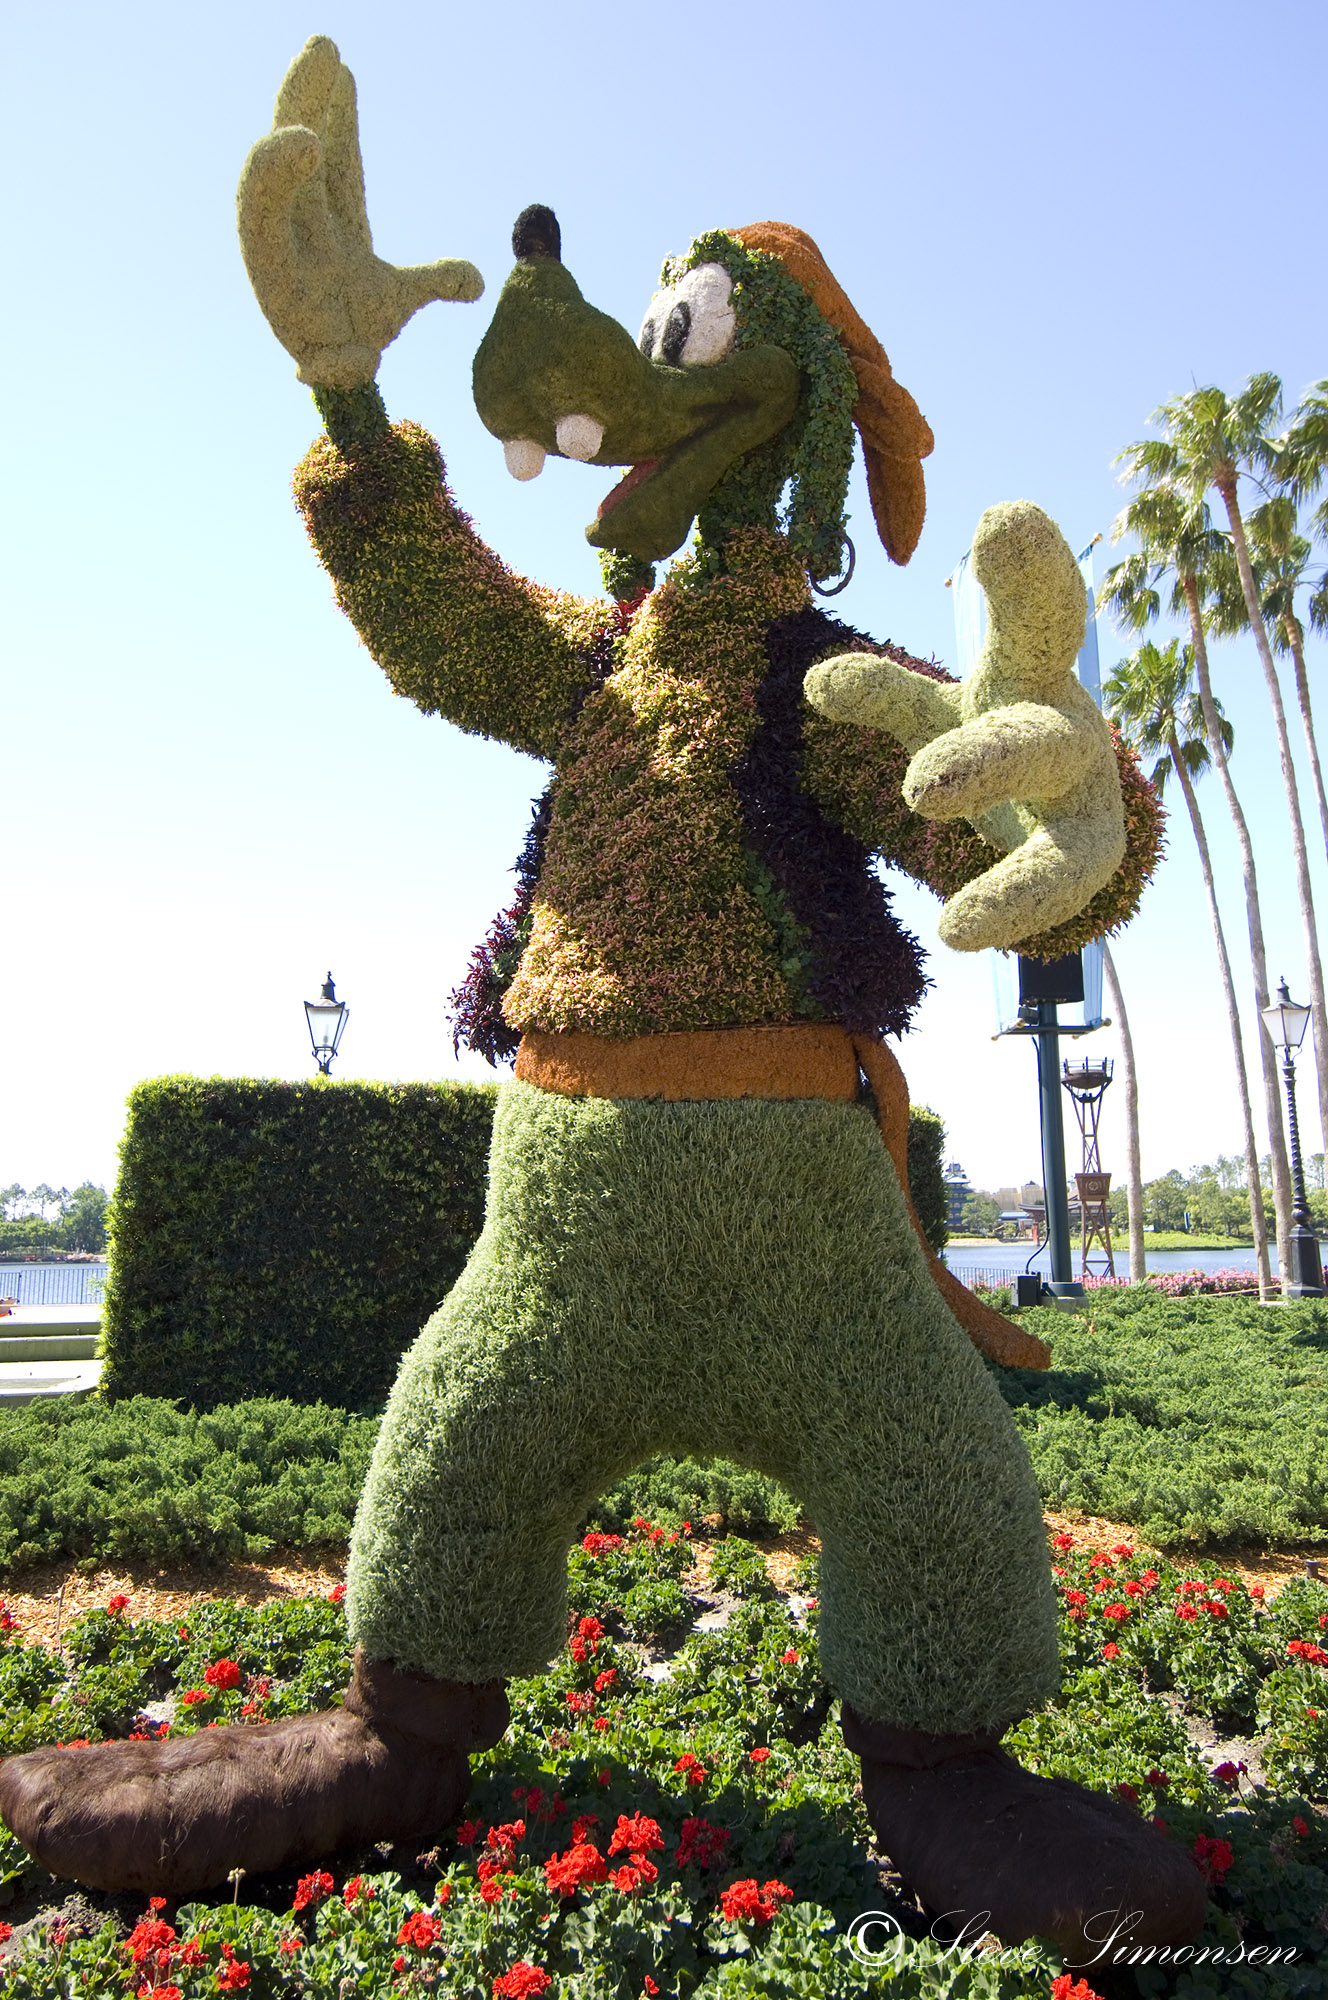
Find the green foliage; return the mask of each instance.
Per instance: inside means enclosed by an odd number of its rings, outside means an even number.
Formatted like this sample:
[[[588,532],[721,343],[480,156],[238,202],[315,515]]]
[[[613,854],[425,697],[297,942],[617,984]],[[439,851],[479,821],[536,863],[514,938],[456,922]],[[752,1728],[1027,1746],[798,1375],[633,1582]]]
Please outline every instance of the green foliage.
[[[697,238],[682,257],[665,263],[661,283],[672,285],[688,270],[709,261],[722,264],[733,280],[738,349],[767,344],[783,349],[798,365],[803,386],[795,421],[770,442],[750,451],[725,474],[702,505],[698,519],[698,543],[709,547],[716,559],[734,526],[757,525],[781,529],[815,581],[838,575],[844,564],[846,532],[844,505],[853,452],[852,413],[858,397],[857,379],[837,336],[803,288],[773,255],[748,249],[738,239],[719,229]]]
[[[600,1530],[624,1532],[639,1514],[674,1527],[688,1519],[697,1528],[702,1521],[720,1516],[724,1527],[742,1534],[780,1533],[796,1526],[798,1505],[775,1479],[723,1459],[657,1457],[646,1460],[601,1497],[592,1511],[589,1525]]]
[[[46,1249],[90,1253],[105,1250],[108,1196],[104,1187],[85,1182],[71,1192],[65,1188],[55,1190],[44,1184],[30,1191],[15,1183],[0,1191],[0,1254]]]
[[[927,1240],[939,1255],[949,1238],[948,1200],[942,1165],[945,1143],[944,1121],[930,1107],[910,1105],[907,1145],[907,1170],[914,1207]]]
[[[275,1546],[344,1547],[377,1428],[376,1418],[261,1398],[204,1413],[181,1412],[166,1401],[134,1396],[110,1406],[48,1398],[0,1412],[0,1566],[12,1572],[61,1555],[103,1559],[190,1559],[211,1562],[264,1554]]]
[[[112,1399],[137,1394],[187,1398],[202,1407],[263,1394],[361,1409],[384,1399],[403,1353],[459,1272],[480,1228],[494,1090],[461,1084],[306,1083],[178,1076],[142,1083],[131,1093],[113,1214],[112,1266],[104,1308],[105,1391]]]
[[[993,1369],[1027,1444],[1047,1506],[1128,1522],[1158,1547],[1198,1546],[1237,1539],[1265,1544],[1328,1541],[1328,1491],[1322,1474],[1328,1451],[1328,1305],[1307,1302],[1271,1310],[1250,1299],[1170,1299],[1150,1286],[1097,1293],[1083,1316],[1043,1309],[1023,1314],[1023,1324],[1051,1345],[1053,1366],[1043,1374]]]
[[[880,1876],[830,1691],[821,1676],[816,1605],[796,1617],[784,1595],[766,1590],[739,1603],[720,1629],[693,1629],[661,1660],[624,1637],[624,1606],[672,1591],[695,1613],[685,1585],[691,1547],[642,1521],[632,1533],[572,1549],[570,1643],[546,1674],[511,1684],[512,1725],[502,1743],[473,1761],[473,1789],[459,1816],[418,1859],[373,1849],[311,1866],[296,1897],[297,1869],[160,1910],[158,1981],[195,2000],[217,1992],[227,1946],[256,1996],[381,1996],[434,1989],[458,2000],[492,2000],[496,1982],[520,1963],[548,1970],[550,2000],[640,2000],[648,1979],[671,2000],[944,2000],[1047,2000],[1060,1958],[1037,1940],[998,1952],[940,1945],[917,1907]],[[1146,1560],[1125,1546],[1106,1556],[1056,1546],[1065,1682],[1058,1698],[1011,1732],[1006,1743],[1028,1767],[1118,1793],[1189,1853],[1220,1842],[1197,1963],[1178,1977],[1155,1967],[1086,1970],[1087,1989],[1123,2000],[1166,1993],[1201,2000],[1326,2000],[1321,1918],[1328,1896],[1328,1772],[1304,1733],[1294,1757],[1276,1748],[1297,1730],[1297,1708],[1328,1708],[1328,1671],[1287,1653],[1290,1639],[1311,1650],[1328,1612],[1328,1587],[1293,1583],[1269,1610],[1231,1578]],[[69,1628],[63,1660],[15,1635],[0,1641],[0,1753],[44,1741],[93,1739],[167,1712],[171,1734],[326,1706],[346,1683],[350,1648],[340,1605],[313,1599],[255,1608],[227,1601],[197,1605],[185,1630],[123,1611],[88,1613]],[[92,1922],[66,1930],[40,1923],[6,1949],[5,1993],[22,2000],[133,1989],[125,1935],[138,1911],[91,1892]],[[1188,1724],[1225,1733],[1227,1691],[1252,1660],[1266,1786],[1194,1749]],[[622,1815],[632,1818],[654,1877],[593,1881],[560,1895],[544,1870],[579,1837],[616,1872],[630,1853],[611,1849]],[[769,1918],[726,1918],[722,1896],[737,1881],[784,1885]],[[42,1893],[47,1878],[7,1839],[0,1846],[0,1882]],[[865,1912],[884,1913],[874,1965],[853,1956],[849,1926]],[[239,1681],[230,1689],[205,1680],[216,1661],[234,1661]],[[762,1566],[757,1552],[732,1545],[732,1572]],[[1219,1947],[1246,1957],[1208,1969],[1203,1960]],[[479,1894],[482,1866],[503,1892],[491,1903]],[[814,1564],[795,1586],[815,1589]]]

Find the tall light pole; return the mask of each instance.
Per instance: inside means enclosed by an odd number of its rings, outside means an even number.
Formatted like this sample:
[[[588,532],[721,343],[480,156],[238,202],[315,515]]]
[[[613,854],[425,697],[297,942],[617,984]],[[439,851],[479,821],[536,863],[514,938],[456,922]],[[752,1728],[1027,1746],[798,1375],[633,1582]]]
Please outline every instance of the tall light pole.
[[[329,970],[318,1001],[304,1003],[315,1061],[321,1074],[329,1075],[331,1063],[337,1052],[348,1014],[348,1007],[336,998],[332,976]]]
[[[1262,1018],[1274,1044],[1282,1049],[1288,1108],[1290,1149],[1294,1197],[1292,1224],[1289,1234],[1289,1270],[1283,1274],[1283,1296],[1290,1298],[1325,1295],[1319,1244],[1308,1208],[1299,1139],[1294,1076],[1294,1051],[1300,1046],[1310,1014],[1310,1008],[1291,1001],[1285,978],[1280,983],[1276,1000],[1262,1011]]]

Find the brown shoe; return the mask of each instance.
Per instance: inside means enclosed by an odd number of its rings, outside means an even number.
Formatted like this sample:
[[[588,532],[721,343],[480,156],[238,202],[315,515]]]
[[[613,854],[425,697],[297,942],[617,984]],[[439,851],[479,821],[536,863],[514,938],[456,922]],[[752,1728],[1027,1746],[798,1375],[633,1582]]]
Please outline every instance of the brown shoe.
[[[218,1885],[236,1868],[258,1874],[377,1841],[415,1841],[443,1827],[460,1806],[470,1786],[467,1753],[496,1744],[507,1727],[510,1712],[501,1682],[477,1686],[439,1680],[357,1654],[351,1683],[341,1709],[264,1724],[222,1726],[183,1738],[153,1742],[120,1741],[76,1749],[41,1749],[0,1763],[0,1816],[45,1868],[91,1887],[181,1897]]]
[[[926,1906],[973,1943],[989,1930],[1011,1945],[1036,1935],[1058,1943],[1071,1964],[1107,1963],[1116,1945],[1181,1944],[1196,1938],[1207,1912],[1207,1886],[1191,1858],[1124,1804],[1063,1779],[1037,1778],[999,1748],[999,1731],[966,1737],[929,1735],[865,1719],[844,1703],[841,1722],[846,1746],[861,1757],[864,1801],[878,1841],[904,1880]]]

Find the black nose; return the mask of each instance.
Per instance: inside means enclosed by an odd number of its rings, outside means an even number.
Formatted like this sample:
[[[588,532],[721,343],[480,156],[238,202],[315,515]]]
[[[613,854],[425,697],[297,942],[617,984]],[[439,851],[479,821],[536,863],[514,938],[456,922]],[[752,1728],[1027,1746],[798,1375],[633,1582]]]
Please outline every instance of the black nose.
[[[533,204],[524,209],[518,217],[513,229],[512,248],[514,256],[520,261],[539,257],[561,261],[561,238],[559,224],[553,211],[544,204]]]

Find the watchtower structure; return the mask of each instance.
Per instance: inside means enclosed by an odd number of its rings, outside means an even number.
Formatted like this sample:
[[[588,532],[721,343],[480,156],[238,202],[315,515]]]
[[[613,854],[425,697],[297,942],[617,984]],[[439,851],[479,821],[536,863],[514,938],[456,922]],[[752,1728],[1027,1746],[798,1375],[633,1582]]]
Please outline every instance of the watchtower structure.
[[[1064,1062],[1062,1082],[1074,1103],[1082,1138],[1082,1169],[1075,1177],[1079,1195],[1081,1223],[1081,1282],[1090,1275],[1090,1250],[1099,1244],[1104,1257],[1097,1274],[1115,1278],[1108,1207],[1111,1175],[1102,1171],[1099,1146],[1099,1126],[1103,1098],[1113,1076],[1113,1064],[1109,1058],[1075,1065]]]

